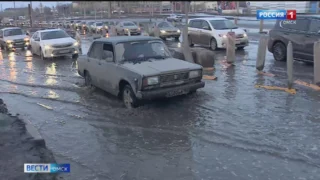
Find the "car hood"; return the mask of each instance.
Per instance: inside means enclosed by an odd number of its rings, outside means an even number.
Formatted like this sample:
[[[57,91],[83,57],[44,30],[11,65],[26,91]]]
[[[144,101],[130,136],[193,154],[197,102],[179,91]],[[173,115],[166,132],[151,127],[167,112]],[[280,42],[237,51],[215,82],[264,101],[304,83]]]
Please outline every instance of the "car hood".
[[[199,69],[203,67],[200,65],[177,59],[173,58],[166,58],[168,59],[160,60],[156,59],[158,60],[143,61],[138,63],[129,62],[125,62],[121,65],[124,67],[135,72],[145,76],[150,76],[175,72],[182,71],[188,71],[194,69]]]
[[[12,40],[19,39],[23,39],[29,37],[26,35],[16,35],[14,36],[10,36],[4,37],[4,40]]]
[[[138,27],[136,26],[126,26],[123,28],[128,29],[138,29]]]
[[[180,29],[173,27],[162,27],[164,28],[160,28],[160,30],[171,31],[176,31]]]
[[[235,34],[244,34],[245,32],[243,29],[239,28],[237,29],[230,29],[216,30],[215,31],[222,34],[228,34],[226,33],[233,31],[231,32],[235,32]]]
[[[46,45],[61,44],[68,43],[72,43],[76,42],[73,38],[69,37],[65,38],[54,39],[46,40],[42,40],[41,42]]]
[[[96,28],[103,28],[105,26],[96,26]]]

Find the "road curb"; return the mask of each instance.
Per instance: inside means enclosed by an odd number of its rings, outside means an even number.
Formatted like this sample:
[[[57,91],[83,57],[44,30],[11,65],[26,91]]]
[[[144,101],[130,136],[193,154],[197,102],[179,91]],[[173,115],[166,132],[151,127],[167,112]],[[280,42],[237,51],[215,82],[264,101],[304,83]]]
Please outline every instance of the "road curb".
[[[0,97],[0,113],[5,114],[12,117],[12,118],[16,118],[17,120],[22,121],[25,126],[26,130],[26,131],[32,138],[33,143],[37,146],[44,147],[46,146],[45,141],[37,129],[29,122],[16,116],[9,114],[6,105]]]
[[[27,133],[29,133],[33,139],[32,138],[33,143],[37,146],[45,147],[46,145],[44,138],[42,137],[38,130],[39,129],[37,129],[29,122],[23,119],[18,118],[25,124],[25,126]]]

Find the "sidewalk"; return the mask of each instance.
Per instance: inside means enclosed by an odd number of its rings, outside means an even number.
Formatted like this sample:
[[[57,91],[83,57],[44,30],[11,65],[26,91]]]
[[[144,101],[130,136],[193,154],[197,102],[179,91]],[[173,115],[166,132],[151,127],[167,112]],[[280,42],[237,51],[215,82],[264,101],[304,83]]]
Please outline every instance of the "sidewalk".
[[[56,174],[28,174],[24,173],[24,163],[55,163],[55,160],[53,156],[52,152],[45,147],[34,144],[31,137],[26,130],[25,123],[20,119],[18,117],[7,114],[7,109],[5,105],[0,98],[0,175],[1,179],[14,180],[56,180]]]

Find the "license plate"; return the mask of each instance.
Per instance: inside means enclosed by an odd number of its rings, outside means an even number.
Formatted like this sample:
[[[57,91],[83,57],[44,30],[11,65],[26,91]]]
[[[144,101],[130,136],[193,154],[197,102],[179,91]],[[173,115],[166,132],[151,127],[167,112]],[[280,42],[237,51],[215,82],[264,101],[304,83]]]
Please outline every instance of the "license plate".
[[[14,44],[20,45],[24,43],[22,42],[20,43],[16,43]]]
[[[68,50],[62,50],[64,51],[59,51],[59,53],[68,53],[70,51]]]
[[[167,93],[166,96],[167,97],[171,97],[178,96],[183,94],[187,94],[189,92],[186,90],[175,90],[177,91],[172,91]]]

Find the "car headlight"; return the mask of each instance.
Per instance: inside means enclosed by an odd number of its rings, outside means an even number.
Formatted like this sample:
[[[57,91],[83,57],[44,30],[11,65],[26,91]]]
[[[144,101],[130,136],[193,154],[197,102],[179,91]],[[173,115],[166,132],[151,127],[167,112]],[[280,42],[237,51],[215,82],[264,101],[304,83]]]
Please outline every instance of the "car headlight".
[[[182,31],[178,30],[176,31],[179,33]]]
[[[219,34],[219,37],[227,38],[227,35],[223,34]]]
[[[189,74],[189,78],[195,78],[200,76],[201,75],[201,71],[197,70],[193,70],[195,71],[190,71]]]
[[[166,31],[164,30],[160,30],[161,33],[166,33]]]
[[[247,34],[245,33],[244,32],[243,37],[247,37]]]
[[[159,77],[148,77],[147,79],[146,77],[144,84],[149,86],[150,85],[155,85],[159,83]]]
[[[74,46],[78,46],[79,44],[80,43],[76,42],[75,41]]]
[[[12,43],[12,40],[6,40],[6,43]]]
[[[29,41],[29,38],[24,38],[24,41]]]
[[[129,31],[129,29],[124,29],[127,31]]]
[[[51,46],[49,45],[45,45],[44,47],[47,51],[47,49],[51,49]]]

